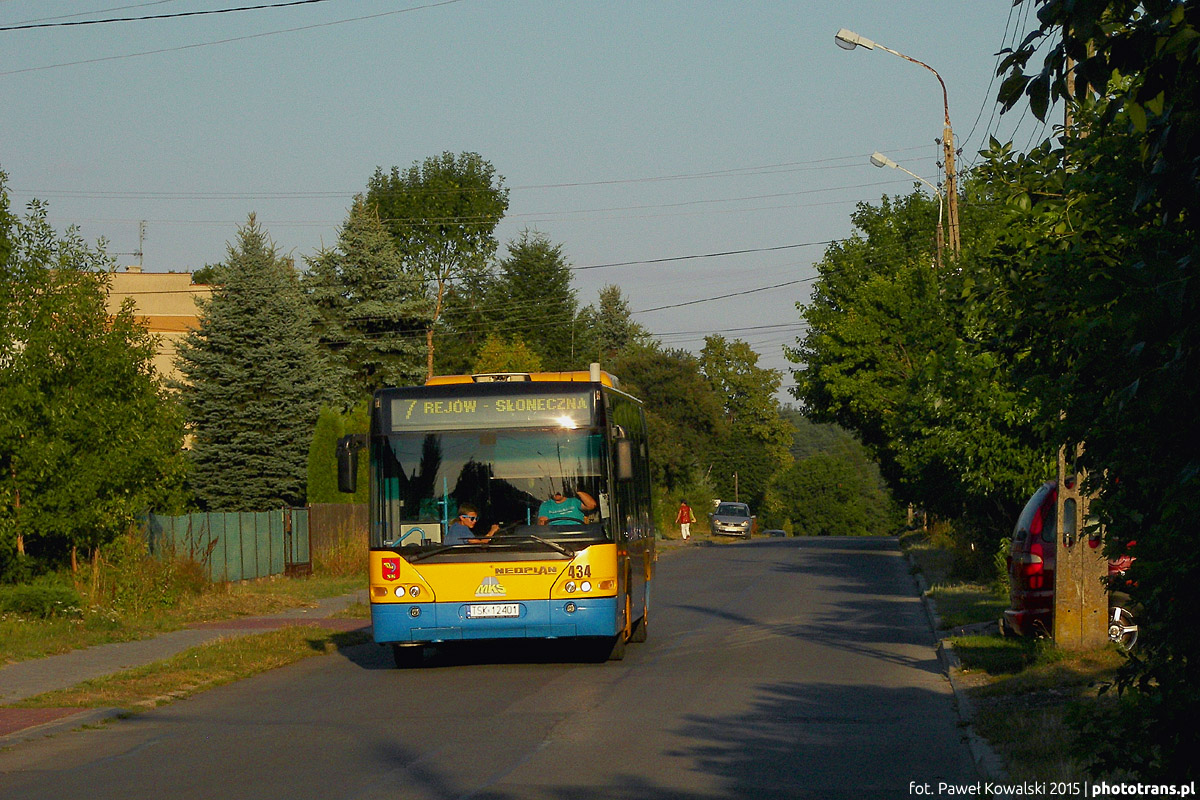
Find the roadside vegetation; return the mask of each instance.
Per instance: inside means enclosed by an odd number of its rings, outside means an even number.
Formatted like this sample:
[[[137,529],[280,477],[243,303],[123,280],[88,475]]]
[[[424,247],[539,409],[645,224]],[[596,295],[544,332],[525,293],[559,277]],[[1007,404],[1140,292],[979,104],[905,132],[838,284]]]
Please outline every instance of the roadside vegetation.
[[[1105,726],[1128,705],[1110,690],[1128,656],[1114,645],[1074,654],[1056,647],[1052,640],[1001,636],[999,618],[1007,606],[1008,590],[1001,561],[997,563],[993,581],[981,581],[978,571],[962,571],[966,561],[955,554],[954,540],[935,526],[935,532],[911,531],[901,537],[901,545],[929,588],[926,594],[933,599],[943,629],[938,634],[948,644],[960,665],[953,668],[955,682],[964,693],[972,711],[973,727],[1003,759],[1010,780],[1083,782],[1095,778],[1097,768],[1107,780],[1131,779],[1124,767],[1097,763],[1096,737],[1106,736]]]
[[[365,587],[365,552],[345,556],[331,564],[319,565],[313,577],[287,578],[281,576],[233,584],[208,582],[201,564],[181,559],[161,559],[148,555],[135,534],[120,540],[97,564],[86,564],[73,574],[68,570],[47,574],[25,584],[0,585],[0,665],[57,654],[98,644],[140,639],[202,622],[261,615],[309,605],[320,599],[349,593]]]
[[[223,685],[308,658],[369,641],[369,634],[361,631],[341,632],[310,626],[292,626],[260,634],[221,640],[187,650],[167,659],[82,683],[68,689],[45,693],[10,705],[14,707],[113,707],[131,710],[162,705]]]

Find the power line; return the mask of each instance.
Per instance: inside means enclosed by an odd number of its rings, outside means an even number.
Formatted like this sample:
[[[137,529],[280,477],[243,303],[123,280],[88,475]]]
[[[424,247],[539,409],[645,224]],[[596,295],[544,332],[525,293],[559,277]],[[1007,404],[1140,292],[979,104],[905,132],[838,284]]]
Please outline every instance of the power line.
[[[217,40],[119,55],[100,57],[18,69],[0,72],[0,76],[6,76],[65,67],[82,65],[154,55],[263,38],[278,35],[305,31],[368,20],[455,4],[464,0],[441,0],[422,5],[368,15],[284,29]]]
[[[510,192],[648,183],[782,173],[812,170],[839,169],[864,166],[869,153],[863,153],[804,162],[790,162],[698,172],[601,180],[521,185],[501,188]],[[90,199],[214,200],[332,199],[350,197],[362,193],[362,189],[297,191],[253,192],[224,192],[132,191],[37,189],[11,188],[9,193],[54,198]],[[407,190],[414,194],[429,195],[465,192],[461,189],[421,189]],[[889,148],[888,152],[902,153],[925,149],[923,145],[904,148]],[[833,161],[850,161],[850,163],[830,166],[807,166],[825,164]],[[493,191],[490,189],[464,190],[468,193]],[[837,186],[826,191],[860,187]],[[865,186],[882,185],[873,183]]]
[[[693,305],[702,303],[760,292],[813,281],[818,278],[800,279],[758,288],[704,298],[696,300],[650,308],[631,312],[635,314],[641,314]]]
[[[27,24],[31,23],[52,21],[80,17],[95,13],[99,14],[125,10],[132,8],[137,8],[167,4],[175,0],[152,0],[149,2],[145,2],[132,4],[94,11],[87,11],[26,20],[16,24]]]
[[[0,27],[0,32],[62,27],[71,27],[115,23],[121,23],[203,16],[282,8],[327,2],[330,0],[287,0],[286,2],[229,8],[198,11],[176,12],[167,14],[130,17],[50,22],[37,22]]]

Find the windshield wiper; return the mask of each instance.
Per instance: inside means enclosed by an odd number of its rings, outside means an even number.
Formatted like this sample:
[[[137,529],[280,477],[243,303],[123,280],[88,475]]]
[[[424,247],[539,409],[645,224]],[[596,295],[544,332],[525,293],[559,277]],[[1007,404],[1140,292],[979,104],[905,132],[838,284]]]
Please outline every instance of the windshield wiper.
[[[529,538],[537,542],[547,546],[572,559],[576,554],[576,552],[568,548],[564,547],[553,541],[547,540],[533,534],[529,534]]]

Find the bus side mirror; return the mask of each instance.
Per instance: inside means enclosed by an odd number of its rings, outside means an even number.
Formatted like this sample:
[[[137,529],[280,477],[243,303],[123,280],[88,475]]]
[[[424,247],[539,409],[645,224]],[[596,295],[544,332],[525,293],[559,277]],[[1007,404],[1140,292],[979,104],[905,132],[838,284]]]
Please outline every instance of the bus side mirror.
[[[633,452],[632,446],[633,444],[629,439],[621,439],[615,442],[616,464],[616,476],[618,481],[631,481],[634,477]]]
[[[338,488],[340,492],[351,494],[357,490],[357,480],[358,450],[366,445],[366,437],[360,434],[343,436],[339,441],[336,448],[338,471]]]

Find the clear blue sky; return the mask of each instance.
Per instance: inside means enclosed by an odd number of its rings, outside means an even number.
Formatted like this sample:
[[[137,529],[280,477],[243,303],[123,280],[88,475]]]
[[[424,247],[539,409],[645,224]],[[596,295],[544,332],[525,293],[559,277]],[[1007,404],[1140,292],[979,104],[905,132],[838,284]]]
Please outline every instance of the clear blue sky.
[[[934,66],[947,82],[952,123],[968,167],[990,132],[1023,148],[1048,132],[1019,109],[1002,119],[994,107],[996,53],[1031,27],[1026,8],[1012,9],[1009,0],[844,0],[840,2],[577,2],[537,0],[326,0],[287,8],[126,23],[0,31],[0,159],[16,208],[37,197],[50,203],[50,219],[59,230],[75,224],[89,241],[104,237],[121,264],[136,262],[139,221],[145,220],[144,266],[149,271],[189,270],[222,260],[238,226],[254,211],[281,250],[302,258],[335,241],[350,202],[377,166],[405,166],[445,151],[475,151],[492,163],[511,191],[509,215],[498,230],[503,244],[528,226],[564,245],[582,303],[593,303],[603,284],[620,284],[640,322],[670,346],[698,351],[707,332],[746,340],[791,384],[782,348],[798,335],[796,301],[805,301],[824,242],[848,236],[854,203],[912,190],[912,178],[867,163],[876,149],[936,184],[942,93],[933,74],[885,52],[836,48],[833,34],[842,26]],[[0,0],[0,25],[175,13],[272,3],[280,0]],[[755,251],[722,257],[678,258],[740,250]]]

